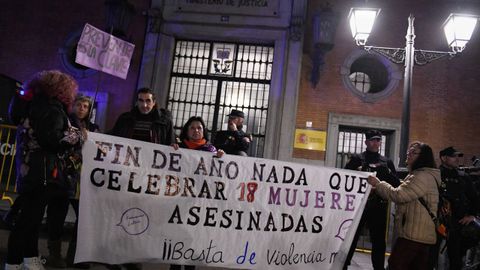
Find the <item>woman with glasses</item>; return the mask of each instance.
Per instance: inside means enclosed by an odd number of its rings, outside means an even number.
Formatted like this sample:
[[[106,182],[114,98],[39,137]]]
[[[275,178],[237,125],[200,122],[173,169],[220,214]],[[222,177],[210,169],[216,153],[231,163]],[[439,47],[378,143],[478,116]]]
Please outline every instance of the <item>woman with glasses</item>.
[[[432,213],[436,213],[439,197],[437,185],[440,185],[440,173],[436,166],[432,150],[430,146],[421,142],[414,142],[409,147],[406,159],[408,174],[402,182],[396,189],[384,181],[380,181],[376,176],[369,176],[368,181],[380,196],[396,203],[395,222],[395,227],[398,234],[398,238],[393,247],[389,262],[389,270],[404,269],[429,269],[430,250],[436,243],[437,238],[436,233],[435,226],[427,210],[418,199],[423,198]]]

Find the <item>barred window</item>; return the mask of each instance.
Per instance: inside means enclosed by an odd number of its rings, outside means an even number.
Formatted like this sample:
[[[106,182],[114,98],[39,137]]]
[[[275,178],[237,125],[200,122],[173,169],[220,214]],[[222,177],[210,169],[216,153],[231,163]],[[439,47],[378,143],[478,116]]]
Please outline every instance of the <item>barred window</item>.
[[[364,143],[366,138],[365,137],[365,133],[370,129],[358,129],[345,127],[341,127],[338,136],[337,154],[336,167],[344,168],[350,156],[354,154],[359,154],[365,151],[366,147]],[[386,155],[385,148],[386,150],[386,143],[388,143],[387,137],[383,134],[380,148],[379,153],[384,156]]]
[[[168,108],[172,113],[174,124],[177,134],[179,134],[182,126],[191,116],[201,116],[204,120],[210,137],[214,136],[216,131],[227,129],[227,115],[233,108],[245,112],[245,117],[243,130],[252,135],[253,139],[248,154],[252,156],[262,157],[265,139],[269,103],[269,98],[274,48],[270,46],[216,42],[177,40],[175,45],[174,54],[168,99]]]

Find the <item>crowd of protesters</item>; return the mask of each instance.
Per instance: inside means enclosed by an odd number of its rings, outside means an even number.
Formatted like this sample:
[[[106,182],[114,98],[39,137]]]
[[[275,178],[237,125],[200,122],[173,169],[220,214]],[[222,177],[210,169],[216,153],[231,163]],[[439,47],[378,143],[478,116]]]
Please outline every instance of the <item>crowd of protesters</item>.
[[[25,116],[18,125],[17,134],[16,168],[18,197],[6,217],[11,230],[8,240],[8,250],[5,269],[45,269],[38,250],[38,237],[45,211],[48,234],[48,254],[45,264],[57,268],[73,267],[86,269],[91,266],[86,263],[74,264],[78,224],[80,171],[82,162],[81,147],[90,132],[99,132],[99,127],[90,121],[94,102],[91,98],[77,93],[78,84],[71,76],[56,70],[38,72],[25,87],[32,96]],[[439,151],[441,166],[437,168],[432,148],[424,142],[412,142],[408,150],[406,164],[409,173],[403,180],[399,179],[392,161],[378,153],[383,138],[380,131],[370,130],[365,135],[366,152],[352,156],[345,169],[377,172],[367,179],[373,190],[369,198],[344,266],[348,270],[362,227],[368,226],[372,244],[372,264],[374,269],[385,269],[386,235],[389,201],[396,205],[394,224],[397,235],[388,262],[388,269],[446,269],[437,262],[437,256],[446,250],[448,256],[448,269],[462,269],[467,251],[476,246],[480,238],[480,229],[476,223],[480,205],[473,175],[459,168],[459,159],[463,154],[452,146]],[[198,116],[191,116],[181,130],[178,138],[175,134],[171,115],[167,110],[158,108],[154,92],[147,87],[137,90],[135,106],[131,110],[120,115],[109,134],[116,136],[171,146],[175,149],[182,148],[211,152],[220,158],[225,154],[246,156],[253,138],[242,130],[245,116],[242,111],[234,109],[228,115],[227,130],[217,132],[214,142],[209,141],[207,128],[203,119]],[[73,233],[68,245],[67,255],[64,259],[61,253],[62,237],[69,204],[74,210],[76,217]],[[122,265],[105,265],[110,269],[141,269],[141,263],[130,263]],[[436,231],[440,221],[444,222],[448,233],[445,239]],[[171,265],[170,270],[181,269],[181,265]],[[184,269],[196,269],[187,264]]]

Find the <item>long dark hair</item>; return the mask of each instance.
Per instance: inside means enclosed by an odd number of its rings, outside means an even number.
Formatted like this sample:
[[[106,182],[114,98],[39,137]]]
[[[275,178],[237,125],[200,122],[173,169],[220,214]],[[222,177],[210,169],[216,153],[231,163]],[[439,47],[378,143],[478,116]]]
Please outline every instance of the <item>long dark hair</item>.
[[[437,168],[434,158],[433,152],[431,147],[427,144],[422,142],[417,141],[410,144],[409,148],[413,147],[417,147],[420,151],[420,153],[418,157],[413,163],[411,166],[411,170],[413,171],[417,169],[426,167],[427,168]]]
[[[203,128],[203,138],[208,141],[208,135],[206,126],[203,119],[199,116],[193,116],[188,119],[188,120],[183,126],[181,131],[180,138],[181,141],[188,139],[188,129],[192,122],[196,121],[200,122]]]

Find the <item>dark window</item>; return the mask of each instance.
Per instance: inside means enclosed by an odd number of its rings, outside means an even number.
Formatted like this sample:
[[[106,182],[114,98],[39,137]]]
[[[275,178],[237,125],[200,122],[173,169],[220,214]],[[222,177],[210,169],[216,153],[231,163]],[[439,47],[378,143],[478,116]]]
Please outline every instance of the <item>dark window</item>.
[[[233,108],[245,112],[244,131],[253,135],[253,140],[248,153],[251,156],[263,157],[270,87],[274,48],[270,46],[198,41],[177,40],[175,47],[168,101],[168,109],[172,112],[175,128],[178,135],[183,124],[192,116],[201,116],[205,121],[210,137],[214,136],[215,131],[227,129],[227,115]]]
[[[341,70],[342,80],[345,86],[356,96],[366,102],[373,102],[388,96],[394,91],[397,86],[399,81],[402,77],[402,73],[398,69],[395,64],[393,64],[387,59],[380,55],[373,52],[369,53],[363,51],[355,51],[345,60]]]

